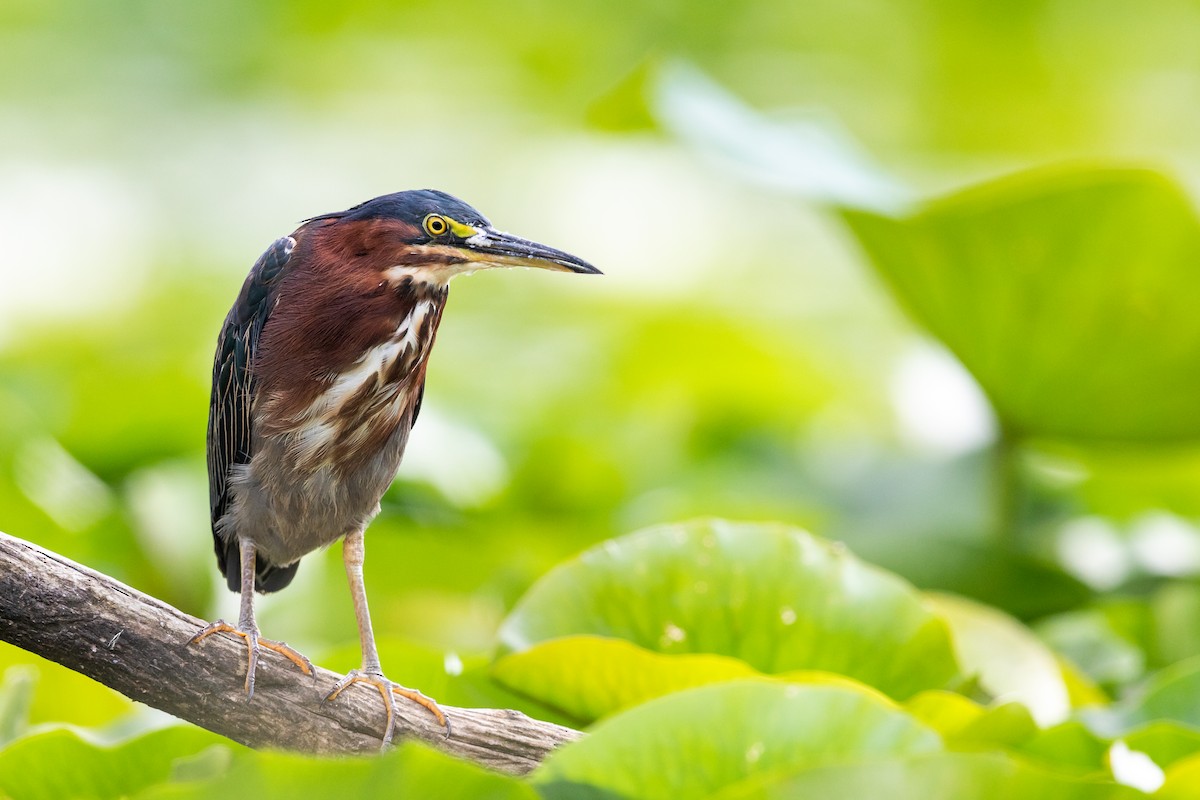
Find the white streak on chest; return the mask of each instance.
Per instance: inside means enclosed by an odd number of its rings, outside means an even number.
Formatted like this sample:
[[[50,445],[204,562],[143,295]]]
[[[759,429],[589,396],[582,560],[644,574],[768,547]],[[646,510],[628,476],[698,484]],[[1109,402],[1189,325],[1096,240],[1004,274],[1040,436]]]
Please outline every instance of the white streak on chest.
[[[296,420],[297,425],[293,432],[293,452],[301,461],[318,457],[341,438],[365,438],[370,432],[366,425],[358,425],[349,430],[339,423],[339,412],[351,398],[363,399],[364,386],[368,396],[377,412],[385,415],[400,413],[407,393],[401,391],[404,382],[424,357],[430,341],[426,321],[435,308],[431,301],[424,300],[417,303],[389,338],[365,352],[350,368],[339,374],[325,391],[315,399]],[[398,372],[392,372],[398,361],[403,365]],[[387,381],[390,372],[396,380]]]
[[[310,415],[315,409],[330,410],[338,407],[358,391],[367,382],[376,381],[382,388],[385,376],[397,360],[406,358],[416,362],[421,354],[417,352],[423,323],[433,307],[430,301],[420,301],[388,340],[371,348],[348,370],[339,375],[333,383],[317,400],[310,409]]]

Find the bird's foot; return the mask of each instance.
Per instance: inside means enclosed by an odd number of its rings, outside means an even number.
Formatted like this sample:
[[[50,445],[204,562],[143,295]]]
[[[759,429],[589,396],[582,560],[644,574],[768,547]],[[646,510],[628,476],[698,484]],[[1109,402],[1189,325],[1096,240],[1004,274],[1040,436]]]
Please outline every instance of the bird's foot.
[[[450,737],[450,725],[449,721],[436,702],[418,691],[404,687],[386,678],[382,674],[358,669],[351,671],[338,681],[326,697],[325,701],[333,701],[343,690],[356,683],[367,684],[376,688],[383,700],[387,716],[387,721],[381,749],[386,747],[392,742],[395,724],[395,695],[400,696],[420,705],[429,711],[446,730],[446,737]]]
[[[316,673],[310,660],[285,643],[261,638],[256,631],[246,631],[224,622],[223,620],[218,620],[207,626],[189,640],[187,646],[196,644],[213,634],[223,632],[230,633],[242,638],[247,646],[247,668],[245,684],[245,692],[248,700],[253,698],[259,649],[264,648],[279,653],[291,661],[306,675],[312,676]]]

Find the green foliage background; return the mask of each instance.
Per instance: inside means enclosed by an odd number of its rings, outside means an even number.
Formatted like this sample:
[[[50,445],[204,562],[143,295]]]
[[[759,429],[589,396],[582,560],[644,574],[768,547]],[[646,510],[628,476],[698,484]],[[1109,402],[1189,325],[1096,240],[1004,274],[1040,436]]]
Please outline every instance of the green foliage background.
[[[1076,0],[683,3],[171,3],[11,0],[0,9],[0,526],[209,619],[234,609],[210,558],[203,448],[211,351],[220,321],[257,253],[303,218],[402,188],[436,186],[469,200],[501,227],[581,254],[606,271],[604,278],[488,273],[457,281],[429,373],[426,406],[406,464],[368,538],[367,584],[389,674],[448,703],[505,705],[594,730],[527,782],[507,781],[408,744],[380,760],[331,762],[245,751],[194,729],[176,726],[77,675],[0,646],[0,797],[223,796],[232,785],[337,796],[338,791],[484,796],[867,797],[876,788],[919,797],[1139,797],[1115,777],[1166,798],[1200,794],[1200,449],[1197,445],[1200,238],[1194,200],[1200,126],[1200,8],[1188,0],[1133,4]],[[306,558],[294,587],[260,602],[261,627],[333,669],[356,666],[356,633],[337,548]]]

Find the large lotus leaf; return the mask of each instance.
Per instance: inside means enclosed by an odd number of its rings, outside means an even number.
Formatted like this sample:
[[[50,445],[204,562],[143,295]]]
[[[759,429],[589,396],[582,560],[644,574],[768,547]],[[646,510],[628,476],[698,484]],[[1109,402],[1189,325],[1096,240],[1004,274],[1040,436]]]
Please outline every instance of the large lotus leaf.
[[[1012,757],[998,753],[953,753],[947,752],[867,763],[837,764],[802,771],[794,775],[779,775],[750,780],[713,796],[713,800],[792,800],[796,798],[886,798],[890,800],[1087,800],[1132,800],[1146,796],[1137,791],[1105,780],[1069,777],[1042,770]]]
[[[712,654],[686,654],[666,655],[650,651],[625,640],[585,635],[564,637],[536,644],[524,651],[507,655],[492,665],[492,676],[503,685],[562,711],[585,724],[656,697],[683,689],[740,678],[762,676],[759,672],[738,659]]]
[[[1144,169],[1057,169],[1026,173],[979,186],[928,204],[912,215],[895,217],[849,210],[843,215],[874,265],[912,315],[959,357],[992,401],[1004,427],[1016,433],[1093,440],[1161,441],[1200,437],[1200,370],[1194,368],[1200,341],[1200,231],[1194,207],[1180,187],[1159,174]]]
[[[573,797],[576,784],[587,784],[626,798],[706,798],[723,788],[755,776],[789,772],[831,763],[861,762],[940,751],[940,737],[894,705],[875,694],[840,686],[795,684],[751,679],[700,687],[658,698],[597,724],[588,737],[566,745],[552,753],[533,776],[548,797]]]
[[[579,724],[585,724],[663,695],[689,688],[736,679],[766,676],[738,659],[712,654],[681,654],[667,655],[646,650],[626,640],[584,635],[546,641],[500,659],[492,666],[492,676],[508,688],[568,714]],[[793,671],[775,675],[778,680],[845,686],[869,693],[877,692],[864,684],[834,673],[814,671]]]
[[[28,736],[12,743],[0,752],[0,796],[17,800],[60,800],[64,798],[111,798],[124,797],[167,778],[176,762],[220,742],[240,750],[239,746],[217,735],[192,726],[176,726],[149,733],[113,746],[93,744],[71,730],[59,728]]]
[[[540,641],[576,634],[589,634],[626,639],[642,647],[667,654],[706,653],[735,657],[764,673],[817,670],[843,674],[901,699],[923,689],[944,687],[958,672],[945,623],[927,608],[922,598],[903,580],[861,562],[841,547],[783,525],[736,523],[714,520],[656,527],[604,543],[551,571],[531,588],[504,623],[499,634],[504,647],[519,652]]]

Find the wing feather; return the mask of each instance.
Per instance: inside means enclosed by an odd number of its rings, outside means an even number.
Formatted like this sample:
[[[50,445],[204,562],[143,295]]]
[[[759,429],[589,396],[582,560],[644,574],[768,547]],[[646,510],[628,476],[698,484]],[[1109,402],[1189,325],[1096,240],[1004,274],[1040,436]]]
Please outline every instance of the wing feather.
[[[237,466],[249,463],[252,457],[252,406],[255,379],[251,368],[261,333],[273,307],[279,284],[296,243],[291,236],[277,239],[254,264],[218,335],[214,366],[207,439],[211,521],[218,564],[232,590],[240,590],[240,557],[236,535],[222,536],[218,528],[232,501],[231,476]],[[265,562],[260,556],[257,560],[256,588],[260,591],[274,591],[288,585],[295,573],[297,564],[280,567]]]

